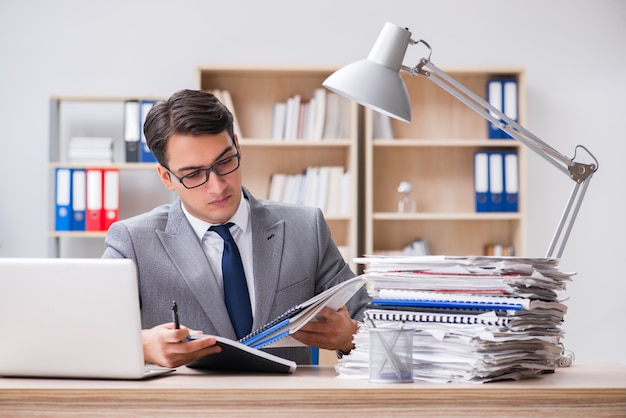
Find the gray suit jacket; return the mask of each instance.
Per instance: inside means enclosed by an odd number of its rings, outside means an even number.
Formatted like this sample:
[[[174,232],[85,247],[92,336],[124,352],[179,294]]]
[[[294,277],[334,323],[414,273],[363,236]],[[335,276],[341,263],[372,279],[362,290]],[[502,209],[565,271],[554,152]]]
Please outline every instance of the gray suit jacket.
[[[142,327],[146,329],[172,320],[170,308],[173,300],[177,301],[182,324],[207,334],[236,339],[226,308],[222,293],[199,241],[182,211],[180,199],[171,204],[160,206],[149,212],[112,224],[106,236],[104,258],[128,258],[134,260],[137,266],[141,307]],[[330,231],[319,209],[285,204],[256,199],[244,188],[244,197],[250,201],[253,248],[253,265],[256,300],[253,329],[263,325],[292,307],[333,286],[354,276],[331,239]],[[272,353],[295,361],[300,364],[311,364],[310,348],[293,348],[267,349]],[[369,299],[364,288],[347,303],[353,319],[360,320]]]

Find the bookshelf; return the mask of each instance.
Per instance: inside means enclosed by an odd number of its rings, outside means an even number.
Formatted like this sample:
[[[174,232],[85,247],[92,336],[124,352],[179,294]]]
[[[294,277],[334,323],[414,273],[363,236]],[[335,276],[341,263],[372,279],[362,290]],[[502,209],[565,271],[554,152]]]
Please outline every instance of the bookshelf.
[[[197,68],[197,88],[209,91],[221,90],[229,92],[232,99],[234,113],[240,128],[240,143],[242,154],[243,184],[258,198],[268,198],[273,174],[295,174],[304,173],[308,167],[341,166],[349,173],[348,202],[348,212],[340,214],[325,213],[333,239],[343,253],[346,260],[356,272],[352,259],[360,253],[358,245],[359,218],[358,213],[359,202],[358,183],[358,106],[351,102],[347,102],[347,111],[343,119],[345,135],[328,139],[272,139],[274,103],[283,102],[295,95],[299,95],[303,103],[309,101],[322,83],[336,68],[205,66]]]
[[[425,239],[432,254],[459,255],[483,255],[487,244],[498,244],[515,247],[515,255],[523,256],[526,252],[527,194],[526,150],[518,141],[502,139],[488,139],[488,129],[486,121],[442,89],[424,77],[411,77],[403,73],[404,80],[409,91],[413,114],[411,124],[391,119],[393,138],[374,138],[374,113],[367,109],[365,113],[365,200],[365,252],[369,254],[396,254],[416,239]],[[475,208],[474,181],[474,153],[480,151],[517,151],[519,160],[519,210],[515,212],[477,212]],[[518,100],[519,120],[523,126],[526,122],[526,105],[524,71],[516,67],[495,67],[465,68],[460,67],[443,69],[461,83],[484,98],[488,79],[498,76],[514,77],[518,83]],[[416,208],[411,212],[400,212],[397,205],[402,195],[397,191],[400,181],[409,181],[412,185],[410,196]]]
[[[149,210],[159,205],[172,201],[174,196],[161,183],[156,172],[156,163],[127,163],[125,153],[124,130],[124,103],[128,100],[157,100],[157,97],[118,96],[68,96],[59,95],[50,97],[49,110],[49,157],[48,161],[50,205],[48,212],[49,238],[48,255],[52,257],[100,257],[104,250],[105,231],[57,231],[55,224],[55,188],[56,182],[55,173],[57,168],[83,169],[94,168],[110,168],[119,170],[119,218],[123,219]],[[113,158],[111,163],[76,163],[69,160],[69,138],[78,137],[108,137],[113,139]]]

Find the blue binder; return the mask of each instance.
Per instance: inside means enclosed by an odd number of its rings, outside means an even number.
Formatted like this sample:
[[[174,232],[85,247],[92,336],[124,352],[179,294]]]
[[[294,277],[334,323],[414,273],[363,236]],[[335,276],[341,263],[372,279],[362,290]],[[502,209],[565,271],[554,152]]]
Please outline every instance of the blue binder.
[[[490,152],[489,155],[489,211],[494,212],[500,212],[504,211],[504,160],[502,152]]]
[[[503,112],[503,84],[501,79],[490,79],[487,83],[487,102],[499,111]],[[501,139],[505,133],[500,130],[498,126],[488,121],[488,139]],[[498,116],[492,113],[492,116],[496,117]]]
[[[441,308],[448,309],[473,309],[506,310],[513,310],[518,311],[524,309],[522,304],[509,301],[500,301],[494,297],[490,300],[479,301],[473,300],[460,300],[412,299],[408,300],[402,299],[390,299],[372,298],[372,305],[383,306],[410,307]]]
[[[518,154],[514,151],[510,151],[503,154],[504,162],[504,211],[509,212],[517,212],[518,210],[519,173],[518,170]]]
[[[499,77],[488,80],[487,85],[487,101],[494,107],[503,113],[512,120],[518,121],[518,84],[516,79]],[[493,139],[513,139],[510,135],[503,131],[497,126],[488,121],[488,138]]]
[[[154,156],[148,147],[144,133],[143,128],[147,115],[151,108],[154,106],[155,102],[154,100],[140,100],[140,129],[141,141],[139,153],[139,158],[140,162],[157,162]]]
[[[488,153],[486,152],[479,151],[474,153],[474,177],[475,199],[475,204],[476,212],[485,212],[489,211],[489,166]]]
[[[55,226],[57,231],[70,231],[72,228],[71,224],[72,218],[71,214],[72,208],[72,170],[69,168],[57,168],[55,174]]]
[[[85,231],[86,203],[86,169],[73,169],[72,172],[72,211],[71,229],[75,231]]]

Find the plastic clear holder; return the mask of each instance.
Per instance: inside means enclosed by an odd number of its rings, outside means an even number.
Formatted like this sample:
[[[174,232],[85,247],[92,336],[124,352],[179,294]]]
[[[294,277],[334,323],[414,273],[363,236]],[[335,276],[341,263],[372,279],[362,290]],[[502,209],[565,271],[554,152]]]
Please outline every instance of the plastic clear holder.
[[[413,378],[412,373],[413,369],[412,352],[413,330],[409,329],[379,328],[369,328],[369,335],[370,350],[369,357],[369,381],[375,383],[408,383],[413,382]]]

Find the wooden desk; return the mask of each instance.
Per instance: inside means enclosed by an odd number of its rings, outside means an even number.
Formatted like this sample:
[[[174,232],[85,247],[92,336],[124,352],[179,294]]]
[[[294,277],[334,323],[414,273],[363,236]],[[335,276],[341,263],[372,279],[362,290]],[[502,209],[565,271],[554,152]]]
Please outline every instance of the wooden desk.
[[[185,416],[314,416],[318,417],[341,416],[448,416],[463,417],[558,416],[577,417],[626,416],[626,366],[617,364],[576,364],[572,367],[534,379],[480,384],[434,384],[419,382],[399,384],[372,384],[364,380],[337,379],[333,367],[300,367],[294,375],[228,375],[206,374],[183,368],[168,376],[144,381],[116,381],[0,378],[0,416],[81,416]]]

